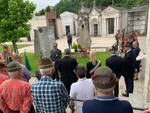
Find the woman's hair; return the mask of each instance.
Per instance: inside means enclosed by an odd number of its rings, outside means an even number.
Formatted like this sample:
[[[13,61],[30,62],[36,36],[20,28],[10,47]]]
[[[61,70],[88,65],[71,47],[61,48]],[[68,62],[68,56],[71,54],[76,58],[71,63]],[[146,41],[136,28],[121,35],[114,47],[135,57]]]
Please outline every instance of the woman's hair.
[[[90,51],[90,61],[95,61],[96,59],[96,51]]]

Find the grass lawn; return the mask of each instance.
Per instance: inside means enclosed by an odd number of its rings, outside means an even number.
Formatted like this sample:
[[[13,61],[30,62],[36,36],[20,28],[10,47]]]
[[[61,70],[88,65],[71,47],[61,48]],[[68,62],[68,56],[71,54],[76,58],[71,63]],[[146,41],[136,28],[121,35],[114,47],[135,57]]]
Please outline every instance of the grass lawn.
[[[23,48],[28,46],[30,45],[23,44],[19,44],[21,45],[17,45],[18,49]],[[3,50],[3,48],[1,44],[0,46],[0,52],[4,51]],[[12,50],[13,46],[12,45],[8,45],[9,49]]]
[[[38,63],[39,59],[39,56],[33,53],[27,53],[27,56],[31,65],[32,69],[32,73],[36,73],[34,72],[38,69],[39,65]],[[107,57],[108,58],[110,55],[110,53],[108,52],[98,52],[97,55],[97,59],[101,61],[102,65],[105,65],[105,61]],[[78,57],[76,57],[79,64],[82,64],[86,65],[86,64],[89,60],[90,59],[86,56],[75,55]],[[22,54],[21,55],[24,59],[24,54]]]

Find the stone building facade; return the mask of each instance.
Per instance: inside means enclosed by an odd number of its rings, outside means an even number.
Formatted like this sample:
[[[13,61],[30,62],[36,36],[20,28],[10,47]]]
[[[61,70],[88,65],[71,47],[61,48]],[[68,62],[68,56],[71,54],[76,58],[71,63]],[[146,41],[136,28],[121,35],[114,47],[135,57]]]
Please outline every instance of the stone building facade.
[[[148,7],[147,5],[143,5],[145,6],[134,7],[128,10],[128,22],[127,31],[137,31],[142,34],[146,34],[147,30],[148,13]]]
[[[55,39],[61,38],[63,37],[63,33],[61,27],[59,27],[63,25],[61,25],[61,21],[59,17],[58,18],[55,11],[48,11],[50,12],[46,12],[45,15],[39,16],[34,16],[30,22],[29,22],[31,26],[30,35],[31,41],[34,41],[35,36],[34,35],[34,31],[40,29],[38,28],[53,26],[54,28]]]
[[[115,34],[119,29],[121,30],[125,29],[127,33],[128,32],[138,31],[140,34],[144,34],[147,30],[146,23],[147,25],[147,18],[148,6],[144,5],[146,6],[141,6],[130,8],[132,9],[127,9],[119,7],[114,7],[110,6],[105,8],[99,8],[95,6],[92,7],[94,8],[86,8],[82,6],[81,10],[79,11],[78,24],[78,28],[83,25],[81,24],[85,24],[85,21],[88,25],[88,29],[89,29],[90,36],[99,36],[106,37],[106,36]],[[82,21],[82,23],[81,23],[81,19]]]
[[[62,25],[63,35],[67,35],[69,33],[73,35],[77,35],[78,34],[77,27],[77,21],[78,15],[74,13],[67,11],[66,11],[61,14],[60,15],[61,23]]]

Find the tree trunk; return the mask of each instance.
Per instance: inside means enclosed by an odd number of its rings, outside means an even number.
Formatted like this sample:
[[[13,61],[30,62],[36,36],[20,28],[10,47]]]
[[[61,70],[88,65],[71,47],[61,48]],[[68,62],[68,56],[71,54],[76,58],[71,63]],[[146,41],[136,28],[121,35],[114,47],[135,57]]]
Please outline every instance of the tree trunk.
[[[12,42],[13,46],[13,49],[16,55],[17,53],[18,55],[18,50],[17,45],[15,41]]]

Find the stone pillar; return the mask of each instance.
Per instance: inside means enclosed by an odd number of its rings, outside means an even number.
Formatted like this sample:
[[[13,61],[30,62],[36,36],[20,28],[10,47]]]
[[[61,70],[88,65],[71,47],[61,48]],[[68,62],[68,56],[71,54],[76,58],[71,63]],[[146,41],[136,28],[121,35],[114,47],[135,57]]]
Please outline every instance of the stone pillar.
[[[103,15],[102,20],[102,37],[105,37],[107,33],[107,22],[105,17]]]
[[[41,50],[39,38],[39,31],[38,30],[34,30],[34,51],[35,53],[40,55],[41,54]]]
[[[145,70],[146,68],[145,73],[145,82],[144,87],[145,85],[144,89],[144,93],[145,103],[150,103],[150,5],[149,5],[149,9],[148,24],[148,28],[146,42],[146,52],[147,56],[146,61],[146,65]],[[150,0],[149,0],[149,4],[150,3]]]

